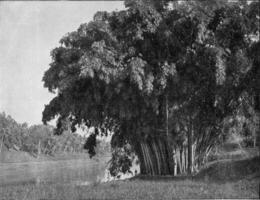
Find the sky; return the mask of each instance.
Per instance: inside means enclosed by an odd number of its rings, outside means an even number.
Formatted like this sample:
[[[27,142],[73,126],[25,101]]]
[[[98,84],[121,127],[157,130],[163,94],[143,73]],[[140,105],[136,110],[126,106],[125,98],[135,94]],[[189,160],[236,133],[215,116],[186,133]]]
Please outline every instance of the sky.
[[[50,52],[53,48],[59,46],[59,40],[67,33],[77,30],[80,24],[88,22],[92,20],[94,15],[97,11],[107,11],[120,10],[124,8],[122,1],[56,1],[52,2],[36,1],[1,1],[0,4],[0,111],[12,116],[19,123],[27,122],[29,125],[41,123],[42,112],[45,106],[55,96],[47,91],[49,90],[43,87],[42,77],[44,73],[49,67],[51,61]]]

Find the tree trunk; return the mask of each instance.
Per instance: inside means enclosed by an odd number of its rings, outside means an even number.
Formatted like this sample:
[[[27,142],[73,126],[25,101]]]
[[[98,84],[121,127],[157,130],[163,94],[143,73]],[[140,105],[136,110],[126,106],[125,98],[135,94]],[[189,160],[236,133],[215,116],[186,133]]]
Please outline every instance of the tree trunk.
[[[184,169],[186,173],[187,171],[188,163],[187,165],[188,161],[188,155],[187,157],[188,153],[187,154],[188,151],[186,146],[184,152],[184,156],[185,160],[184,158],[185,162],[185,168]]]
[[[1,138],[1,141],[0,152],[2,152],[2,148],[4,143],[4,134]]]
[[[259,118],[260,116],[260,94],[259,92],[255,94],[255,110],[257,111],[258,115]],[[258,121],[257,124],[258,122],[257,131],[258,133],[256,135],[257,139],[256,140],[256,147],[258,144],[259,151],[260,153],[260,122],[258,117]]]
[[[192,159],[193,161],[193,152],[192,147],[193,141],[192,136],[193,138],[192,134],[193,136],[193,128],[191,123],[189,130],[188,131],[188,167],[187,171],[189,175],[190,174],[192,173],[193,164]]]
[[[39,139],[38,148],[37,157],[38,159],[41,153],[41,141]]]
[[[140,142],[137,146],[137,152],[140,162],[140,164],[141,174],[148,175],[174,175],[174,165],[172,153],[168,144],[164,139],[158,138],[154,138],[144,141]]]
[[[182,174],[183,172],[183,149],[181,148],[179,148],[179,173]]]

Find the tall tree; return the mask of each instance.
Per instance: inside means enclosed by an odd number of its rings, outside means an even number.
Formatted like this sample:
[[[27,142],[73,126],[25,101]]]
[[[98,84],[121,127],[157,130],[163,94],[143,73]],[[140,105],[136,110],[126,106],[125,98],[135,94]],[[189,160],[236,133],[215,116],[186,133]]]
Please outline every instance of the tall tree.
[[[131,145],[139,158],[141,166],[141,174],[174,174],[174,169],[172,155],[173,150],[172,131],[169,125],[169,116],[185,111],[188,120],[189,172],[192,172],[192,151],[191,146],[197,138],[203,143],[206,134],[212,141],[217,136],[219,123],[235,106],[234,100],[237,100],[244,88],[242,82],[252,68],[251,61],[247,52],[253,43],[249,36],[257,32],[252,24],[256,23],[258,16],[252,10],[252,6],[230,3],[226,2],[225,7],[221,6],[214,1],[209,3],[201,1],[191,3],[187,2],[180,5],[170,1],[157,1],[125,0],[126,10],[109,13],[105,12],[98,12],[91,23],[81,25],[77,31],[70,33],[61,39],[61,46],[52,51],[52,57],[53,61],[43,77],[44,85],[52,92],[56,92],[57,96],[45,107],[43,114],[43,122],[47,122],[58,115],[57,134],[62,132],[64,122],[68,119],[72,122],[72,130],[78,124],[84,123],[88,126],[96,126],[96,131],[90,137],[87,147],[92,154],[96,135],[105,134],[109,130],[114,132],[111,143],[113,147],[122,147],[127,144]]]

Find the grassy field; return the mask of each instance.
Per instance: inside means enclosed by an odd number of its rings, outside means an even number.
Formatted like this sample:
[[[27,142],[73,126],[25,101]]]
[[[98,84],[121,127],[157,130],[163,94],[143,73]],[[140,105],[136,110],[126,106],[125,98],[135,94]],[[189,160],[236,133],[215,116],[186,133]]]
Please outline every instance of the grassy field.
[[[93,199],[142,199],[146,200],[156,199],[154,200],[163,199],[183,199],[224,198],[231,198],[236,199],[240,198],[244,199],[253,198],[258,198],[259,180],[255,179],[251,180],[243,180],[232,182],[213,182],[189,180],[134,180],[120,181],[105,183],[94,183],[87,186],[82,186],[65,184],[43,184],[35,185],[31,184],[25,185],[16,185],[5,187],[0,187],[0,199],[6,200],[7,199],[22,199],[26,200],[45,199],[60,199],[64,200]]]

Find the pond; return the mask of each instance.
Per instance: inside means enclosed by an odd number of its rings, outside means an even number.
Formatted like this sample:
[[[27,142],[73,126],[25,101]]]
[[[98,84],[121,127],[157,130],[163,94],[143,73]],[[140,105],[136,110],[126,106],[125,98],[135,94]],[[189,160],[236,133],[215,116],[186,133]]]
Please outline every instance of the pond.
[[[93,182],[98,181],[104,177],[104,173],[106,165],[108,158],[96,160],[84,159],[60,160],[56,161],[45,161],[35,162],[13,163],[0,163],[0,185],[4,185],[24,183],[37,183],[42,182],[69,183],[74,182],[89,183]]]

